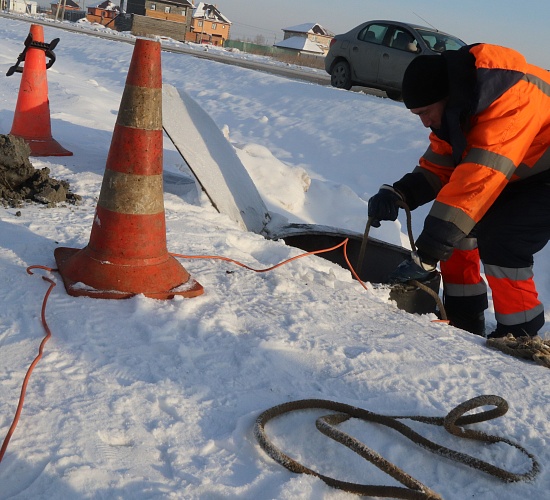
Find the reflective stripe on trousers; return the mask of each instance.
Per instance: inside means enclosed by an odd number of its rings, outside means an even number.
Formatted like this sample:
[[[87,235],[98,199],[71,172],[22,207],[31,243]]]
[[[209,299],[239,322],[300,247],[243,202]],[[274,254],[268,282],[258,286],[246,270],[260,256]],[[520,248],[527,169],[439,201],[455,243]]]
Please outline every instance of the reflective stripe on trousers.
[[[544,311],[543,305],[538,299],[538,295],[533,278],[532,266],[527,268],[507,268],[493,265],[485,264],[484,267],[486,277],[493,292],[493,301],[497,322],[507,326],[528,323]]]

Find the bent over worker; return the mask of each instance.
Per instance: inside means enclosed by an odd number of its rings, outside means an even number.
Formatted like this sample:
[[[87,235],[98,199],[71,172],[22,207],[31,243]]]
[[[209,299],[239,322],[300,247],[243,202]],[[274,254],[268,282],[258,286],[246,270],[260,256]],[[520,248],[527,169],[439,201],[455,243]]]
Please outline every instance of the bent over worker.
[[[431,129],[429,147],[420,159],[417,167],[392,185],[384,185],[369,201],[368,214],[374,227],[378,227],[381,220],[397,220],[399,202],[405,202],[411,210],[434,200],[416,244],[417,250],[391,274],[390,281],[397,282],[426,278],[439,261],[443,282],[445,310],[452,325],[479,335],[485,335],[484,311],[488,305],[486,285],[480,274],[481,259],[488,284],[491,288],[497,326],[487,337],[520,336],[535,336],[545,323],[543,304],[539,301],[533,277],[533,256],[545,246],[550,237],[550,72],[526,62],[521,54],[511,49],[488,44],[477,44],[431,56],[419,56],[411,62],[404,75],[402,92],[405,106],[420,118],[424,126]]]

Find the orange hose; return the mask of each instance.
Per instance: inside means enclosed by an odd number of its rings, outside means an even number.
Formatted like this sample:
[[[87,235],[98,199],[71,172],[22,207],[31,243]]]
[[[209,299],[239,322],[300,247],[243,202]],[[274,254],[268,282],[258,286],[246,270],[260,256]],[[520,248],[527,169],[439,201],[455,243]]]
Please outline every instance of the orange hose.
[[[31,375],[34,368],[42,357],[45,344],[51,336],[51,332],[47,324],[45,317],[45,312],[47,300],[51,292],[56,285],[54,281],[46,277],[42,276],[42,280],[49,281],[50,285],[44,297],[41,315],[42,321],[46,334],[39,347],[39,353],[29,367],[25,376],[22,387],[16,412],[13,421],[0,449],[0,462],[1,462],[8,446],[10,440],[18,423],[22,410],[24,402],[27,386]],[[34,268],[38,268],[52,271],[52,269],[42,266],[31,266],[27,268],[28,274],[33,274],[31,270]]]
[[[226,261],[255,272],[261,273],[270,271],[288,263],[294,260],[308,256],[332,251],[343,246],[343,250],[346,262],[355,278],[360,282],[363,288],[367,289],[366,285],[364,284],[355,271],[348,258],[347,253],[347,244],[350,238],[347,238],[340,243],[330,248],[308,252],[298,255],[265,269],[255,269],[235,260],[226,257],[207,255],[194,256],[171,253],[172,256],[187,259],[204,259],[221,260]]]

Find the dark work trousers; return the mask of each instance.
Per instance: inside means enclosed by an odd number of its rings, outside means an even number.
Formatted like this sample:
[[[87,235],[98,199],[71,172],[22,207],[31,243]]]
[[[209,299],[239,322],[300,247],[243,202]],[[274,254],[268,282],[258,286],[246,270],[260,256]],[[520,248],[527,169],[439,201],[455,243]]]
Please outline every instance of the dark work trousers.
[[[524,334],[535,335],[544,325],[544,308],[538,297],[533,277],[534,254],[542,250],[550,238],[550,182],[531,182],[527,181],[510,184],[492,206],[477,226],[476,231],[478,246],[486,277],[493,294],[493,299],[497,324],[497,333],[508,331],[516,335]]]

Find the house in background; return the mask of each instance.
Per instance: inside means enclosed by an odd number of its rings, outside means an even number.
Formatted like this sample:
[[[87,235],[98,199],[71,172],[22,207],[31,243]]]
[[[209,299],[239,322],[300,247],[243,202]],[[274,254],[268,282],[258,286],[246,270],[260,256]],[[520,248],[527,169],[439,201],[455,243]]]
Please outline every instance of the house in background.
[[[64,19],[72,21],[76,21],[80,18],[85,17],[85,11],[82,11],[79,5],[72,0],[59,0],[59,2],[49,4],[51,5],[52,17],[56,19]]]
[[[192,0],[127,0],[126,5],[126,13],[117,17],[115,22],[116,28],[120,31],[130,31],[133,35],[140,36],[148,36],[152,35],[168,37],[178,41],[185,41],[186,35],[191,29],[193,6]]]
[[[4,1],[0,1],[0,8],[3,10],[9,10],[14,13],[33,14],[37,14],[38,4],[36,1],[22,0],[6,0]]]
[[[187,36],[186,41],[198,43],[207,43],[215,45],[223,46],[225,42],[229,37],[231,22],[218,9],[216,5],[200,2],[195,9],[193,13],[193,17],[191,29]]]
[[[302,37],[294,36],[274,44],[274,47],[285,49],[289,51],[295,51],[301,54],[305,54],[323,56],[325,52],[318,45],[306,38]]]
[[[330,42],[335,35],[317,23],[305,23],[283,29],[284,36],[282,41],[274,44],[274,46],[306,53],[311,54],[326,55],[329,49]]]
[[[120,7],[116,5],[109,0],[104,1],[95,7],[88,7],[87,10],[86,19],[91,22],[97,23],[114,28],[114,18],[120,14]]]

